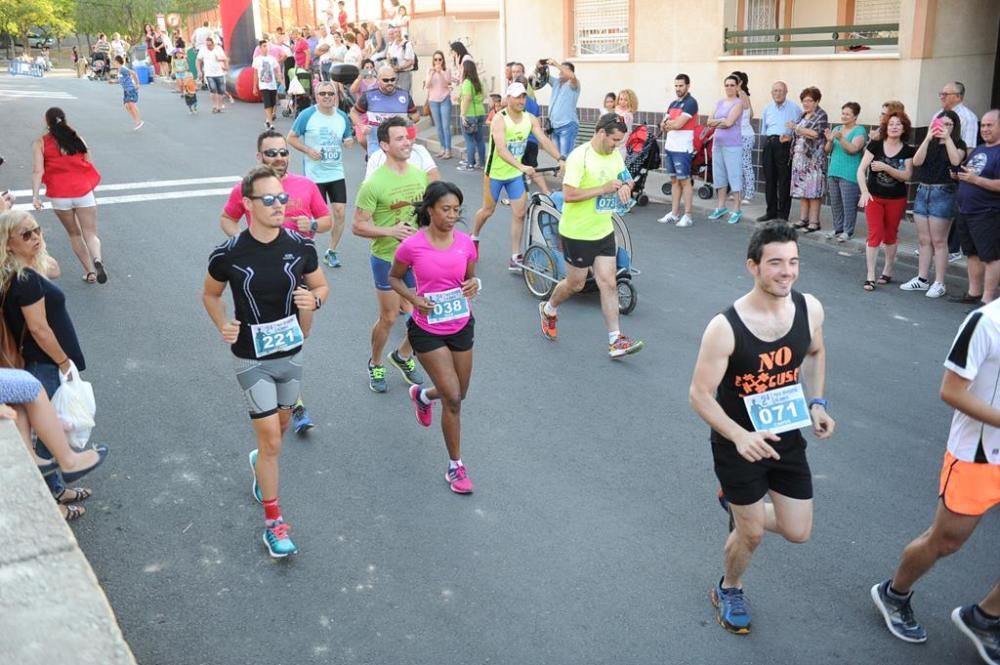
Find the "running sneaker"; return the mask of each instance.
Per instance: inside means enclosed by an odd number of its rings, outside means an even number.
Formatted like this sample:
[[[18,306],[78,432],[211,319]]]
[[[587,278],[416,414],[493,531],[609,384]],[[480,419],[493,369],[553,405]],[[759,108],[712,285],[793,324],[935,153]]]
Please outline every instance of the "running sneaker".
[[[944,284],[940,282],[934,282],[928,289],[924,296],[931,298],[939,298],[945,296],[947,292],[946,288]]]
[[[263,540],[268,549],[269,553],[272,558],[284,558],[290,554],[294,554],[298,552],[297,548],[292,541],[289,536],[290,527],[281,520],[279,520],[272,525],[265,528],[263,535]]]
[[[949,253],[948,259],[948,263],[954,263],[960,261],[964,256],[962,252],[957,252],[953,253]]]
[[[328,249],[325,253],[323,259],[324,263],[330,268],[336,268],[341,267],[341,263],[338,259],[336,252]]]
[[[293,428],[296,434],[303,435],[315,426],[304,404],[300,400],[294,407],[292,411]]]
[[[417,366],[415,358],[412,354],[408,359],[404,360],[398,355],[398,351],[393,351],[389,357],[389,362],[400,371],[405,381],[411,385],[418,385],[422,384],[424,380]]]
[[[909,291],[927,291],[930,285],[928,281],[917,276],[899,286],[900,290]]]
[[[721,507],[728,515],[728,529],[730,533],[734,530],[735,524],[733,514],[729,503],[724,494],[723,490],[719,489],[717,496],[717,499]]]
[[[145,125],[144,121],[141,121],[135,125],[133,131],[138,131]]]
[[[387,391],[387,387],[385,367],[380,365],[376,366],[369,363],[368,370],[370,381],[370,390],[377,393],[384,393]]]
[[[473,482],[468,478],[465,466],[461,465],[454,468],[449,468],[444,478],[449,484],[452,491],[459,494],[468,494],[473,492]]]
[[[749,634],[751,629],[751,621],[748,602],[742,589],[738,588],[725,588],[721,586],[722,578],[710,591],[710,598],[713,605],[717,610],[717,620],[721,626],[732,633],[742,635]]]
[[[508,271],[512,273],[518,273],[522,272],[523,255],[519,254],[509,259],[508,267]]]
[[[657,219],[657,222],[662,223],[675,223],[679,221],[679,217],[676,216],[672,211],[668,211],[665,215]]]
[[[742,211],[736,210],[738,211],[733,211],[729,214],[728,221],[727,219],[728,224],[733,225],[739,223],[742,217]]]
[[[473,172],[477,170],[475,166],[466,164],[462,163],[464,164],[459,164],[456,168],[457,171],[464,172]]]
[[[422,389],[419,385],[412,385],[409,389],[409,395],[414,404],[416,418],[418,423],[425,427],[429,427],[432,423],[432,404],[425,404],[420,397]]]
[[[543,302],[539,304],[539,310],[541,325],[541,329],[543,336],[550,340],[555,340],[557,337],[557,315],[548,315],[545,311],[545,306],[548,302]]]
[[[892,580],[887,580],[872,587],[870,593],[873,601],[883,616],[886,625],[890,632],[899,639],[911,643],[921,643],[926,642],[927,636],[925,629],[915,620],[911,606],[912,592],[904,599],[896,599],[888,594],[888,589]]]
[[[729,212],[727,208],[723,207],[713,209],[711,213],[708,214],[707,218],[710,220],[717,220],[724,216]]]
[[[644,346],[644,342],[640,340],[634,340],[623,335],[619,335],[615,342],[609,345],[609,356],[614,359],[640,351]]]
[[[974,604],[954,609],[951,614],[951,618],[956,627],[972,641],[983,661],[991,665],[1000,665],[1000,621],[985,622],[976,614]]]
[[[682,228],[689,227],[693,225],[693,220],[689,214],[684,214],[677,223],[675,227]]]
[[[262,493],[257,481],[256,470],[256,463],[259,450],[255,449],[249,453],[249,461],[252,472],[252,495],[257,502],[263,504]]]
[[[823,236],[828,240],[833,240],[839,237],[840,233],[841,232],[833,231],[828,232]]]
[[[838,234],[837,241],[837,242],[842,243],[844,243],[851,239],[852,235],[845,233]]]

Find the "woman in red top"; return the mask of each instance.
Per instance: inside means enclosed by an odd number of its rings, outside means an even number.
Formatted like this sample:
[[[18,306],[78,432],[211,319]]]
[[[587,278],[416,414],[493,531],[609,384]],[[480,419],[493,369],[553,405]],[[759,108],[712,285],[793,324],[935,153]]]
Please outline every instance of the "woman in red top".
[[[42,184],[46,184],[46,194],[57,217],[68,233],[72,247],[85,272],[83,279],[89,283],[106,283],[107,276],[101,257],[101,242],[97,234],[97,212],[94,191],[101,177],[89,158],[88,149],[81,137],[67,124],[64,112],[60,108],[54,107],[47,110],[45,117],[48,131],[33,142],[34,161],[32,191],[34,208],[38,210],[44,207],[38,195]]]

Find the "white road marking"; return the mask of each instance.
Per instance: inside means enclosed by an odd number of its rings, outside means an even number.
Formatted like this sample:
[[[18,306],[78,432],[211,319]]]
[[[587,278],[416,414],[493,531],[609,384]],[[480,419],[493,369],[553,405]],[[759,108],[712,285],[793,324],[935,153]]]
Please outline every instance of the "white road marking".
[[[95,191],[99,192],[110,191],[128,191],[144,189],[175,187],[194,185],[203,185],[225,183],[234,183],[240,180],[243,176],[233,175],[229,176],[171,180],[156,180],[103,185],[98,185]],[[15,197],[32,195],[30,189],[16,190],[11,192]],[[44,196],[44,187],[42,192]]]
[[[228,195],[233,188],[222,188],[167,192],[158,192],[97,198],[97,205],[103,205],[126,203],[137,203],[153,201],[158,201]],[[14,205],[15,210],[33,211],[33,206],[29,203]],[[43,204],[43,209],[51,209],[51,205],[48,201]]]
[[[64,100],[74,100],[78,98],[66,92],[52,91],[38,91],[16,90],[0,89],[0,97],[17,98],[51,99]]]

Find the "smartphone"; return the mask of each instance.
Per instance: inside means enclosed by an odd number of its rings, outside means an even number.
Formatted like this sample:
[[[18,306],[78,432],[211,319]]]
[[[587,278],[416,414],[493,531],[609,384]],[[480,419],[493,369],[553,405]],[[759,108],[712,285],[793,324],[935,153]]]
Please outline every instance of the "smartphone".
[[[943,125],[941,117],[935,117],[931,124],[930,129],[932,133],[940,129]]]

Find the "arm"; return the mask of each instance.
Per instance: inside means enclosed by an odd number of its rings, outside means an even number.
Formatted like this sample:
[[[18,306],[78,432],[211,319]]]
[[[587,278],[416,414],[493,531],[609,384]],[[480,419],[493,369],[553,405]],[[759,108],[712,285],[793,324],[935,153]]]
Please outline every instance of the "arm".
[[[865,143],[864,137],[861,135],[855,136],[852,140],[848,142],[845,136],[841,135],[838,139],[843,150],[849,154],[856,154],[862,150],[863,150]]]
[[[460,110],[460,116],[463,120],[467,116],[467,112],[472,100],[472,95],[464,93],[464,85],[463,87],[463,91],[461,95]]]
[[[577,89],[579,88],[579,83],[574,71],[568,67],[563,66],[562,64],[553,58],[551,58],[546,62],[551,66],[556,67],[567,76],[567,82],[572,88]]]
[[[584,189],[568,185],[564,181],[563,186],[564,201],[569,202],[577,202],[592,199],[602,195],[617,192],[620,188],[629,186],[623,184],[617,180],[612,180],[602,185]]]
[[[912,178],[913,174],[913,162],[912,158],[904,160],[904,169],[894,169],[882,163],[883,168],[876,169],[889,174],[890,176],[899,181],[906,182]]]
[[[259,73],[255,67],[251,67],[253,73],[252,94],[256,96],[259,94]]]
[[[807,401],[823,397],[825,388],[825,349],[822,326],[824,319],[824,310],[818,300],[810,295],[805,295],[809,320],[812,327],[812,337],[810,346],[802,365],[802,382],[806,391]],[[834,431],[835,423],[827,413],[825,408],[818,403],[810,407],[810,415],[813,421],[815,435],[821,439],[829,438]]]
[[[235,237],[240,231],[239,221],[228,216],[227,214],[223,213],[220,217],[220,226],[224,233],[229,237]]]
[[[364,238],[373,239],[381,237],[394,237],[400,240],[403,240],[411,235],[414,231],[411,227],[402,222],[391,227],[380,227],[375,225],[372,220],[372,212],[359,207],[355,207],[354,215],[352,221],[352,233],[357,236]]]
[[[874,156],[872,152],[865,150],[862,160],[857,170],[856,177],[861,194],[859,204],[863,209],[870,200],[871,196],[867,186],[867,171],[873,160]]]
[[[949,160],[952,166],[959,166],[964,160],[966,156],[965,150],[958,147],[953,141],[949,133],[945,138],[945,145]]]
[[[930,141],[933,140],[932,132],[928,132],[923,140],[917,149],[912,161],[915,166],[919,166],[923,165],[926,159]]]
[[[239,333],[240,322],[236,320],[227,320],[224,304],[222,298],[226,285],[224,282],[220,282],[211,277],[211,275],[206,275],[203,287],[203,304],[211,320],[222,336],[224,342],[228,344],[235,343]]]
[[[428,183],[435,182],[441,180],[440,173],[437,167],[435,166],[425,172],[428,179]]]
[[[951,370],[947,368],[944,373],[940,390],[940,397],[946,404],[976,420],[992,427],[1000,427],[1000,412],[968,390],[971,381],[963,378]]]
[[[314,161],[318,161],[322,157],[319,152],[305,145],[305,144],[292,128],[289,132],[286,138],[288,145],[301,152]]]
[[[664,131],[668,131],[681,129],[684,125],[692,116],[686,113],[682,113],[672,120],[669,120],[667,115],[664,116],[664,121],[660,124]]]
[[[964,166],[957,176],[959,181],[970,183],[991,192],[1000,192],[1000,179],[989,179],[975,174]]]
[[[70,363],[68,356],[62,348],[47,321],[45,310],[45,301],[44,297],[34,303],[21,308],[25,321],[26,328],[40,349],[54,361],[58,364],[60,371],[68,371]]]
[[[300,286],[294,291],[293,299],[296,306],[300,311],[304,311],[311,312],[317,309],[327,300],[329,291],[325,277],[322,270],[318,269],[310,273],[304,275],[305,286]]]
[[[742,114],[743,109],[742,105],[734,105],[728,114],[726,118],[719,120],[718,125],[723,128],[728,128],[739,122]]]
[[[42,204],[39,198],[40,189],[44,172],[44,161],[42,143],[42,139],[38,138],[32,143],[33,161],[32,184],[32,199],[35,210],[42,209]]]
[[[423,297],[417,295],[416,291],[407,286],[403,280],[403,278],[411,266],[402,262],[398,258],[394,260],[389,276],[389,282],[395,292],[406,301],[426,315],[433,311],[434,305],[430,301]]]

